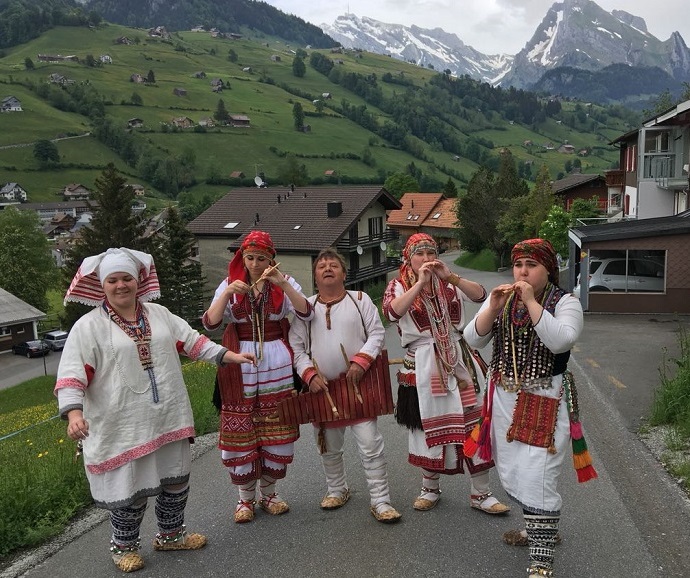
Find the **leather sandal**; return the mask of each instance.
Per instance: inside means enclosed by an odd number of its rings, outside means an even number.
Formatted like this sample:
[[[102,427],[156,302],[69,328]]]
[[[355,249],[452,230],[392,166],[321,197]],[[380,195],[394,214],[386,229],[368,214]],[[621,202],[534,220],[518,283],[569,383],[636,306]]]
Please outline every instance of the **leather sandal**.
[[[433,509],[438,503],[440,499],[441,490],[437,488],[438,489],[429,489],[422,486],[421,493],[415,500],[413,504],[413,509],[420,511],[427,511]],[[438,497],[432,500],[424,497],[425,494],[434,494]]]
[[[508,513],[511,508],[497,500],[490,491],[483,494],[470,494],[470,503],[471,507],[491,515],[499,515]],[[490,506],[486,501],[492,502]],[[493,501],[489,499],[493,497]]]
[[[126,573],[134,572],[143,568],[145,564],[143,558],[139,552],[139,543],[126,547],[120,547],[111,540],[111,545],[110,550],[112,558],[116,566],[122,571]]]
[[[402,517],[400,513],[388,503],[382,503],[375,506],[371,506],[370,510],[375,519],[380,522],[390,524],[399,521]],[[382,507],[382,512],[378,509]]]
[[[521,547],[529,545],[528,536],[522,532],[525,530],[513,529],[504,533],[502,536],[503,541],[508,545]],[[556,545],[560,544],[562,540],[560,533],[556,533],[555,543]]]
[[[279,497],[277,493],[273,493],[269,495],[261,497],[259,501],[259,505],[261,509],[272,515],[280,515],[289,511],[289,506],[286,501]]]
[[[325,510],[334,510],[342,507],[348,502],[350,498],[350,494],[349,489],[345,489],[344,493],[337,495],[327,495],[321,500],[320,507]]]
[[[239,499],[236,508],[234,515],[234,519],[235,523],[244,523],[251,522],[254,518],[254,508],[255,500],[245,500]]]

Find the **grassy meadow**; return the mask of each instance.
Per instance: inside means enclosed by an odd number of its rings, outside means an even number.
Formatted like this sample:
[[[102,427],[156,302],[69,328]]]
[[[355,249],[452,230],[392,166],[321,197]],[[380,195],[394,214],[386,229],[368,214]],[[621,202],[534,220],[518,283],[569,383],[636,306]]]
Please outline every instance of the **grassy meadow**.
[[[382,125],[390,116],[311,68],[308,63],[304,78],[296,78],[291,70],[295,47],[271,38],[216,39],[203,32],[177,32],[168,40],[148,38],[145,31],[109,24],[95,29],[65,27],[53,29],[33,41],[7,50],[0,62],[0,96],[14,95],[21,100],[24,112],[0,115],[0,182],[17,181],[29,192],[31,202],[54,200],[54,193],[70,182],[80,182],[90,188],[106,164],[111,161],[134,181],[146,185],[152,197],[162,196],[138,177],[136,168],[126,166],[117,155],[91,137],[55,141],[63,164],[81,164],[80,168],[42,170],[33,156],[33,141],[83,134],[91,129],[87,117],[54,109],[23,84],[44,84],[52,72],[95,87],[106,105],[106,115],[124,130],[130,118],[142,118],[144,127],[133,131],[140,143],[149,143],[161,157],[194,151],[196,185],[190,190],[201,195],[212,190],[203,182],[211,173],[227,177],[233,171],[242,171],[250,178],[262,170],[273,185],[288,152],[296,155],[311,179],[322,178],[328,169],[342,175],[381,183],[387,175],[404,170],[411,163],[444,183],[451,174],[460,190],[478,168],[475,163],[421,141],[424,159],[394,148],[368,130],[328,108],[346,101],[353,107],[364,106]],[[573,156],[543,149],[540,145],[550,141],[557,147],[566,141],[578,148],[595,147],[594,154],[581,158],[584,172],[601,172],[617,159],[617,151],[606,143],[630,128],[612,116],[604,126],[592,120],[586,130],[576,131],[550,118],[536,127],[510,123],[498,115],[467,108],[462,116],[449,111],[448,118],[462,143],[477,139],[493,142],[495,155],[501,147],[507,147],[519,161],[547,165],[554,177]],[[375,75],[385,97],[407,93],[410,87],[380,81],[384,73],[421,87],[439,72],[381,55],[351,52],[336,54],[324,52],[341,72]],[[229,114],[243,114],[251,119],[251,128],[219,127],[200,134],[192,129],[163,133],[161,126],[186,115],[196,123],[213,115],[221,98]],[[81,59],[109,54],[114,62],[91,68],[79,62],[39,63],[38,54],[74,55]],[[302,105],[312,132],[304,133],[294,130],[293,106],[297,101]],[[155,85],[131,83],[131,74],[147,76],[150,70],[155,74]],[[312,100],[324,93],[332,95],[320,117]],[[373,165],[344,156],[361,154],[367,149],[372,153]],[[220,94],[212,92],[210,82],[217,77],[229,86]],[[114,39],[124,36],[139,42],[130,45],[116,44]],[[134,93],[142,99],[141,107],[130,104]],[[25,58],[33,60],[34,70],[25,69]],[[175,96],[174,88],[185,89],[185,96]],[[564,114],[577,105],[565,102]],[[230,50],[238,56],[234,63],[229,60]],[[203,71],[205,79],[194,75]],[[535,144],[526,148],[525,141]]]
[[[62,532],[73,517],[92,503],[81,458],[75,459],[76,444],[66,434],[66,422],[57,418],[57,402],[52,392],[55,384],[55,376],[42,376],[0,392],[0,464],[0,518],[0,568],[17,550],[33,547]],[[192,404],[197,436],[218,430],[218,416],[211,402],[216,366],[201,362],[191,362],[182,366]]]

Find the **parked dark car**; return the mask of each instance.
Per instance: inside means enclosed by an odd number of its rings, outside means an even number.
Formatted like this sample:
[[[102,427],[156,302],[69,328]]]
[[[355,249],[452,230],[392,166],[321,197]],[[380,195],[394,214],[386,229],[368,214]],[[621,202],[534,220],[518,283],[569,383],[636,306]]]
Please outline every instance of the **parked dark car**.
[[[44,340],[31,340],[33,341],[23,342],[12,346],[13,354],[26,356],[27,358],[44,356],[49,354],[51,350],[49,345]]]

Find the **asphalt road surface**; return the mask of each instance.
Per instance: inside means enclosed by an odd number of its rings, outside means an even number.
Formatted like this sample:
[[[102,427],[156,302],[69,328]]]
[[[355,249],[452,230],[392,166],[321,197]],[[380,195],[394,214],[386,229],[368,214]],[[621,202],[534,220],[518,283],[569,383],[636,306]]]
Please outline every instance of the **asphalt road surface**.
[[[400,524],[383,526],[371,517],[365,479],[352,440],[348,437],[346,461],[352,498],[341,510],[326,512],[318,507],[325,488],[310,425],[302,426],[302,437],[297,443],[295,460],[278,489],[291,505],[290,513],[275,518],[259,510],[253,523],[238,525],[231,520],[237,496],[220,462],[213,434],[199,441],[209,451],[199,451],[192,468],[192,488],[186,515],[187,528],[207,534],[209,546],[198,552],[154,552],[150,543],[155,531],[155,518],[151,501],[142,528],[142,552],[147,564],[137,577],[192,576],[196,578],[234,576],[333,578],[468,576],[475,578],[517,578],[526,576],[528,549],[505,546],[500,537],[504,531],[521,526],[522,514],[516,507],[507,517],[491,517],[469,507],[469,482],[466,476],[442,476],[442,501],[430,512],[415,512],[411,505],[421,486],[420,472],[407,463],[407,432],[396,424],[391,415],[378,418],[385,442],[393,504],[404,514]],[[578,485],[573,468],[565,467],[559,485],[564,498],[561,526],[562,544],[557,547],[555,566],[557,578],[615,578],[686,577],[690,575],[690,502],[635,433],[647,411],[659,379],[658,369],[666,349],[670,355],[676,353],[678,324],[689,320],[658,316],[587,315],[582,338],[573,353],[570,364],[578,385],[584,427],[599,479]],[[79,578],[122,576],[108,557],[109,525],[101,511],[94,510],[56,541],[18,558],[0,574],[1,578]],[[510,273],[479,273],[452,268],[490,287],[510,279]],[[386,344],[392,359],[402,354],[394,327],[388,327]],[[494,473],[492,488],[500,499],[507,500]],[[450,262],[457,254],[443,255]]]

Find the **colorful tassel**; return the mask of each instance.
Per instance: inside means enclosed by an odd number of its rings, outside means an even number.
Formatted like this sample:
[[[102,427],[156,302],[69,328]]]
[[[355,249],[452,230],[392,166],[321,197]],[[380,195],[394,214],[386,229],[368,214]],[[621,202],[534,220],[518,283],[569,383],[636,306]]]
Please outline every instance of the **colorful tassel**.
[[[578,421],[570,421],[570,434],[572,439],[579,439],[583,438],[583,433],[581,423]]]
[[[475,426],[469,436],[465,440],[463,448],[463,452],[466,457],[471,458],[475,455],[479,447],[478,443],[480,428],[481,420],[480,423]]]
[[[483,420],[480,428],[478,444],[479,448],[479,456],[482,461],[491,461],[492,457],[492,453],[490,429],[490,420],[488,417]]]
[[[576,471],[579,483],[583,483],[598,477],[597,473],[593,467],[594,466],[587,466],[587,467]]]
[[[579,454],[587,450],[587,445],[585,439],[581,438],[582,439],[572,439],[572,448],[574,454]]]
[[[579,483],[583,483],[590,480],[599,477],[592,464],[592,458],[588,450],[580,421],[570,421],[571,440],[573,453],[573,462]]]

